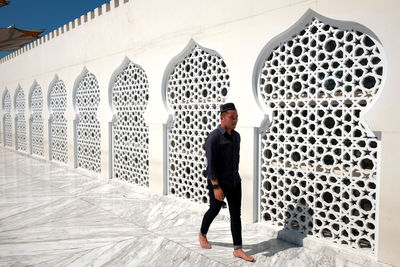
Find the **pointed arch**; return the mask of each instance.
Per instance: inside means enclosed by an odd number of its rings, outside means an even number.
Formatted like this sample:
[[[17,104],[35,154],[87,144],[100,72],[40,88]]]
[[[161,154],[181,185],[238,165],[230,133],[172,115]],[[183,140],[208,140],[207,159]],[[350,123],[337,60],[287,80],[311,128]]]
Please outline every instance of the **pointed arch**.
[[[385,77],[383,48],[378,38],[371,30],[358,23],[332,20],[309,9],[301,19],[286,31],[271,40],[262,50],[256,62],[253,74],[253,91],[260,107],[265,113],[270,115],[270,123],[265,134],[261,132],[260,143],[259,210],[260,220],[303,235],[308,235],[372,254],[376,254],[378,201],[377,196],[377,186],[379,182],[379,159],[380,141],[363,121],[363,114],[376,100],[381,93]]]
[[[49,119],[49,159],[64,163],[67,163],[68,159],[68,151],[67,136],[68,136],[66,115],[67,101],[67,92],[66,87],[63,81],[56,74],[49,86],[47,97],[48,101]]]
[[[143,68],[129,60],[126,56],[122,63],[112,75],[109,86],[109,103],[114,115],[113,121],[111,125],[111,161],[112,177],[118,179],[124,180],[142,186],[149,187],[149,159],[148,150],[149,142],[148,127],[145,121],[144,115],[147,105],[149,97],[148,82],[147,76]]]
[[[30,120],[29,118],[30,126],[29,128],[30,132],[30,153],[39,156],[44,157],[44,133],[43,110],[43,93],[42,88],[35,79],[29,91],[29,98]]]
[[[12,147],[12,130],[11,109],[11,102],[12,104],[10,93],[8,89],[6,88],[2,96],[2,104],[3,116],[2,120],[3,126],[3,131],[4,145],[10,147]]]
[[[2,109],[5,109],[6,108],[5,103],[7,95],[8,94],[10,94],[8,89],[6,88],[8,87],[6,87],[2,94],[1,102],[2,100],[1,105]]]
[[[170,113],[169,125],[165,130],[167,148],[166,181],[167,187],[166,191],[171,194],[194,201],[206,203],[208,199],[208,192],[207,188],[203,145],[208,134],[217,127],[219,120],[218,112],[220,104],[224,103],[230,87],[230,79],[227,66],[221,55],[214,51],[203,47],[191,40],[182,52],[172,59],[166,68],[163,78],[162,93],[164,104]]]
[[[75,81],[72,96],[74,109],[76,113],[74,123],[75,167],[85,169],[97,173],[101,173],[101,152],[100,141],[101,139],[100,124],[97,118],[98,108],[100,100],[100,91],[98,81],[96,77],[85,67]]]
[[[73,87],[72,96],[72,101],[75,112],[76,113],[78,113],[78,108],[76,104],[76,93],[81,82],[89,72],[85,65],[82,70],[81,72],[75,80]]]
[[[53,78],[48,87],[47,94],[47,107],[49,114],[50,117],[52,112],[51,107],[51,96],[52,90],[56,84],[59,79],[58,75],[56,73]]]
[[[15,137],[16,145],[16,149],[25,152],[27,149],[26,138],[27,140],[26,132],[26,128],[25,107],[25,94],[23,90],[20,85],[18,85],[14,96],[15,119],[15,131],[16,135]]]
[[[115,69],[111,76],[108,88],[108,99],[109,107],[113,115],[114,114],[117,113],[116,112],[113,106],[113,100],[112,98],[114,86],[117,80],[119,75],[125,70],[132,61],[126,56],[125,56],[122,62],[118,67],[119,68]]]

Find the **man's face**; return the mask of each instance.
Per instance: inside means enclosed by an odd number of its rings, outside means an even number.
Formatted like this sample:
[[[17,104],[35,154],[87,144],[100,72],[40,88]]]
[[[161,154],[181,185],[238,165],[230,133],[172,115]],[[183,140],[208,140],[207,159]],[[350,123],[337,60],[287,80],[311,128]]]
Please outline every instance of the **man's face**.
[[[221,126],[225,129],[227,130],[228,129],[232,130],[236,128],[236,125],[238,121],[238,115],[236,110],[228,110],[228,111],[221,114]]]

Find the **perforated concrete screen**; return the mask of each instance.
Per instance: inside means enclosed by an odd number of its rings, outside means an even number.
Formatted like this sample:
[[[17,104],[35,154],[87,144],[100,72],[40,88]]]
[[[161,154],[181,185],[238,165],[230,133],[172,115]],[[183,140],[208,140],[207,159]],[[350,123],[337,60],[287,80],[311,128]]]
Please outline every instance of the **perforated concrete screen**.
[[[101,169],[100,160],[101,153],[100,146],[100,124],[97,118],[98,107],[100,100],[100,93],[97,79],[93,74],[88,72],[80,82],[76,91],[76,95],[74,99],[77,110],[77,124],[76,128],[77,148],[77,166],[94,172],[100,173]]]
[[[224,103],[230,86],[227,66],[221,57],[216,52],[203,48],[193,42],[186,49],[180,58],[176,61],[175,66],[169,74],[166,86],[166,93],[169,106],[173,111],[174,120],[168,134],[168,151],[169,193],[181,197],[200,202],[208,202],[208,194],[205,167],[205,153],[203,145],[208,134],[217,127],[219,120],[219,105]]]
[[[44,136],[42,111],[43,109],[43,94],[40,85],[35,84],[33,89],[32,89],[30,102],[31,104],[31,141],[32,153],[44,157],[44,142],[43,140]]]
[[[16,146],[17,150],[24,151],[26,151],[26,129],[25,108],[25,95],[23,90],[19,87],[16,92],[15,99],[16,127]]]
[[[50,154],[52,160],[59,161],[67,164],[68,157],[67,134],[67,121],[65,116],[67,99],[67,95],[66,88],[63,81],[58,79],[54,84],[51,89],[49,99],[50,102],[49,105],[51,117],[50,124],[50,134],[51,150]]]
[[[375,97],[381,86],[383,72],[381,51],[373,37],[356,30],[343,30],[314,18],[299,32],[270,50],[266,55],[259,75],[258,87],[259,95],[267,110],[272,111],[271,126],[261,140],[261,185],[260,214],[261,220],[307,235],[311,235],[353,248],[361,248],[371,253],[375,253],[377,237],[377,198],[378,154],[380,143],[362,121],[362,113]]]
[[[112,105],[116,119],[113,125],[113,165],[114,169],[113,177],[143,186],[149,187],[149,154],[148,150],[149,142],[148,128],[144,119],[144,115],[149,97],[147,77],[144,70],[131,62],[130,62],[117,77],[112,89]]]
[[[12,131],[11,112],[11,99],[10,94],[8,90],[6,90],[5,94],[4,94],[2,106],[3,110],[3,125],[4,141],[4,145],[10,147],[12,147]]]

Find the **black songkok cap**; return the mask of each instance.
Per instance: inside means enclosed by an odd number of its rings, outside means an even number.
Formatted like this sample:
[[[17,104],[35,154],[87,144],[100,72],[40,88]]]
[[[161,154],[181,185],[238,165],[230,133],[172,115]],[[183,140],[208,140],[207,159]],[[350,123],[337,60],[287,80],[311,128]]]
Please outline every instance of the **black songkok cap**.
[[[221,114],[229,110],[236,110],[235,105],[232,103],[227,103],[220,106],[220,112]]]

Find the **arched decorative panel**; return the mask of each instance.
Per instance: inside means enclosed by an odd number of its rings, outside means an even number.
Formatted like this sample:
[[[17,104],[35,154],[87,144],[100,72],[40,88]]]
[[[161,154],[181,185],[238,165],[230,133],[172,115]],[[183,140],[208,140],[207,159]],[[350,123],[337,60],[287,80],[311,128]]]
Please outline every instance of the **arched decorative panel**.
[[[30,99],[31,119],[30,128],[31,138],[30,136],[31,144],[31,152],[36,155],[44,157],[44,131],[42,111],[43,111],[43,94],[41,86],[35,82],[35,83],[31,90]]]
[[[184,51],[173,60],[168,67],[164,79],[165,96],[170,110],[174,117],[173,123],[168,130],[168,190],[170,194],[195,201],[204,203],[208,201],[208,194],[205,167],[205,153],[203,146],[209,133],[216,128],[219,123],[219,106],[224,103],[230,86],[227,66],[221,56],[214,51],[202,47],[192,40]]]
[[[272,117],[270,127],[261,138],[260,213],[261,220],[307,235],[330,240],[335,243],[358,249],[362,249],[372,254],[376,252],[377,234],[377,191],[380,141],[374,136],[363,121],[362,114],[381,91],[383,76],[383,62],[381,45],[373,33],[359,24],[334,21],[309,10],[296,25],[267,44],[257,62],[255,73],[255,85],[259,102]]]
[[[68,159],[67,130],[67,121],[65,115],[67,103],[67,94],[65,85],[63,81],[58,78],[52,85],[50,89],[49,96],[50,125],[50,150],[51,160],[67,163]]]
[[[17,150],[24,151],[26,151],[26,129],[25,108],[25,95],[23,90],[20,86],[16,91],[15,96],[15,111],[16,121],[15,119],[16,127],[16,146]]]
[[[4,141],[4,145],[10,147],[12,147],[12,131],[11,112],[11,97],[9,92],[6,88],[6,92],[4,94],[2,103],[3,113],[3,125]]]
[[[100,173],[101,171],[101,156],[100,139],[101,135],[100,130],[100,124],[97,118],[98,107],[100,100],[100,92],[98,82],[95,76],[91,73],[86,71],[76,90],[74,98],[74,103],[77,110],[77,123],[76,127],[77,149],[77,167]]]
[[[113,177],[119,179],[143,186],[149,187],[149,142],[148,127],[145,122],[144,115],[149,97],[147,77],[143,69],[130,61],[126,60],[125,66],[116,78],[112,86],[111,99],[111,103],[114,111],[115,119],[112,128],[113,160]]]

